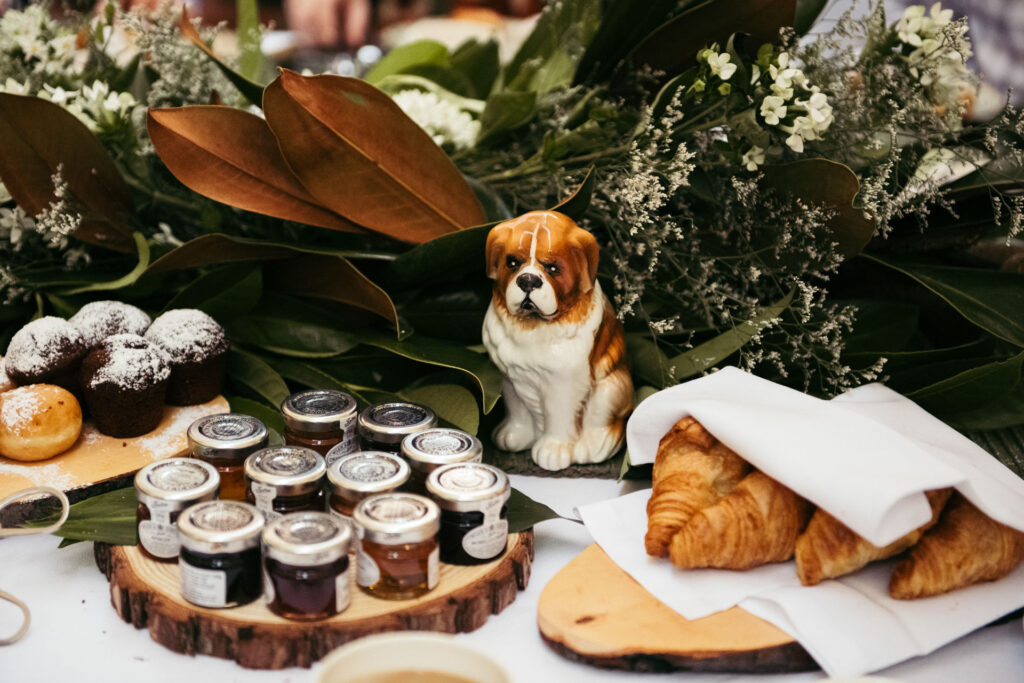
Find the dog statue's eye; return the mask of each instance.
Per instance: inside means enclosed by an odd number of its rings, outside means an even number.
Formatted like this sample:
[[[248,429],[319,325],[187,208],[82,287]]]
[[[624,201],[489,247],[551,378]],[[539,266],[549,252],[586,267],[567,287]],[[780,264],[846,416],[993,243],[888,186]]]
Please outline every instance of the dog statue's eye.
[[[544,267],[545,269],[550,275],[555,276],[559,274],[560,270],[557,264],[552,263],[550,264],[545,264]]]
[[[514,256],[510,255],[506,257],[506,263],[507,267],[511,270],[517,269],[521,263],[519,259]]]

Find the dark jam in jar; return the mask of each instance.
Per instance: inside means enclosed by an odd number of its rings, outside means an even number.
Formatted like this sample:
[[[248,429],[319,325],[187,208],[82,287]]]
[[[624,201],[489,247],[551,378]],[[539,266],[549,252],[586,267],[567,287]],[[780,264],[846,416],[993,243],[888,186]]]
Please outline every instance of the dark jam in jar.
[[[268,443],[269,433],[264,424],[256,418],[246,415],[229,413],[208,416],[200,418],[191,424],[187,432],[190,449],[194,457],[204,461],[215,467],[221,479],[220,498],[224,499],[244,501],[246,497],[246,485],[243,469],[245,459],[251,454],[265,447]]]
[[[440,559],[446,563],[458,565],[473,565],[492,561],[504,553],[508,538],[507,504],[510,493],[508,477],[499,468],[478,463],[464,463],[439,467],[427,479],[427,490],[441,508],[440,543]]]
[[[351,598],[348,554],[353,535],[350,524],[324,512],[306,512],[286,515],[265,528],[263,533],[265,597],[269,609],[282,617],[297,620],[314,620],[328,618],[336,615],[348,607]]]
[[[437,534],[439,526],[439,510],[436,504],[426,497],[403,493],[373,495],[358,504],[354,511],[353,518],[363,538],[357,553],[357,583],[363,592],[385,599],[411,599],[427,593],[438,585],[440,576],[439,553]]]
[[[317,389],[292,394],[281,403],[281,411],[285,424],[285,444],[309,448],[326,457],[332,449],[338,456],[357,451],[356,426],[357,414],[355,401],[349,394],[336,390]]]
[[[263,449],[249,456],[244,463],[245,477],[248,484],[246,499],[260,510],[269,522],[276,521],[280,516],[291,512],[324,510],[324,497],[322,484],[326,470],[325,462],[322,456],[307,448],[292,446],[277,446]]]
[[[143,467],[135,476],[139,546],[144,555],[151,559],[166,562],[176,561],[180,546],[177,524],[177,518],[184,509],[196,503],[216,499],[220,479],[215,468],[205,462],[183,458],[170,458]]]
[[[479,439],[465,432],[456,429],[440,428],[430,428],[405,437],[401,444],[400,454],[408,461],[411,469],[410,479],[405,488],[409,492],[427,495],[426,480],[430,473],[442,465],[470,462],[477,463],[482,460],[483,448]]]
[[[207,608],[225,608],[247,604],[257,599],[262,593],[260,538],[264,520],[261,514],[251,505],[234,501],[209,501],[190,507],[179,518],[178,523],[181,546],[179,557],[182,596],[191,603]]]
[[[358,416],[358,430],[362,450],[382,451],[394,453],[398,453],[403,438],[410,434],[436,426],[437,418],[431,409],[417,404],[400,402],[374,404],[363,410]]]
[[[408,480],[410,471],[408,463],[400,457],[393,454],[379,451],[361,451],[341,457],[328,466],[327,476],[330,493],[329,504],[331,511],[342,517],[350,519],[357,504],[370,495],[395,491]]]

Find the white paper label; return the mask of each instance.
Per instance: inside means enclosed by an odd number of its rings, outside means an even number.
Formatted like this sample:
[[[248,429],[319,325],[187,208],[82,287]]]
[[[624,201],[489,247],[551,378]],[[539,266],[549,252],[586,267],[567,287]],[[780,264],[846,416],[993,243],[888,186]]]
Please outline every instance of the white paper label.
[[[182,595],[187,601],[204,607],[217,608],[226,606],[227,590],[226,574],[222,571],[197,568],[183,561],[179,561],[182,583]]]
[[[274,588],[273,582],[271,577],[265,566],[264,567],[262,572],[263,576],[264,595],[266,604],[269,604],[273,602],[276,594]]]
[[[275,521],[284,515],[273,510],[273,502],[276,497],[276,487],[272,485],[254,481],[250,483],[255,501],[255,505],[260,512],[265,516],[267,524]]]
[[[435,546],[428,557],[427,574],[428,572],[427,585],[428,589],[433,589],[438,585],[439,581],[440,566],[439,557],[439,546]]]
[[[378,565],[375,560],[360,547],[357,551],[356,557],[357,561],[357,583],[363,587],[371,587],[377,584],[380,580],[380,570]]]
[[[342,424],[343,438],[336,446],[331,449],[329,456],[326,461],[328,467],[335,461],[346,455],[356,452],[358,450],[356,440],[356,422],[357,418],[354,414]]]
[[[140,522],[138,530],[139,540],[143,547],[153,556],[167,559],[175,557],[179,554],[180,545],[177,526],[170,522],[170,515],[181,507],[181,503],[157,500],[153,500],[145,504],[150,512],[151,519]]]
[[[503,497],[488,503],[482,509],[484,519],[481,525],[471,530],[465,534],[462,540],[462,547],[469,556],[478,559],[491,559],[502,553],[507,544],[508,528],[507,519],[500,518],[500,513],[505,501]]]
[[[336,590],[336,610],[340,612],[344,611],[349,605],[351,601],[350,576],[350,571],[347,569],[338,575],[335,582]]]

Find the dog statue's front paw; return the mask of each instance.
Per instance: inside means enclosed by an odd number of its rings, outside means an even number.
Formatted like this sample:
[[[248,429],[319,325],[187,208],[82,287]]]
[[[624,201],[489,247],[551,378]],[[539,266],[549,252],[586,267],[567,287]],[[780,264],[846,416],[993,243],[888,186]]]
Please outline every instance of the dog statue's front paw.
[[[555,471],[564,469],[572,463],[574,450],[574,446],[572,442],[560,440],[553,437],[543,437],[532,447],[532,460],[540,467],[547,470]]]
[[[493,432],[492,437],[494,444],[501,450],[512,452],[523,451],[533,446],[536,440],[535,430],[532,422],[518,421],[505,418]]]

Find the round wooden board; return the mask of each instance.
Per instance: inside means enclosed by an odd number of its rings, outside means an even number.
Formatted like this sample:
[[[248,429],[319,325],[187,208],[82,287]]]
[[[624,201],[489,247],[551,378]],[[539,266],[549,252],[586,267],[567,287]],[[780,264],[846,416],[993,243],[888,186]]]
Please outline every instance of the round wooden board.
[[[486,564],[469,567],[441,564],[440,585],[422,598],[398,601],[381,600],[365,594],[353,584],[351,605],[343,613],[331,619],[312,622],[289,621],[272,614],[261,600],[238,608],[219,610],[202,608],[187,602],[180,596],[178,565],[149,560],[135,547],[95,543],[95,560],[110,582],[112,604],[122,619],[138,628],[148,628],[152,639],[176,652],[193,655],[198,653],[236,660],[243,668],[276,669],[294,666],[307,667],[341,644],[372,633],[403,630],[425,630],[453,633],[474,631],[492,615],[503,611],[528,584],[534,548],[532,530],[510,535],[508,550],[501,558]]]
[[[739,608],[734,608],[695,620],[687,620],[658,600],[614,563],[597,544],[587,548],[550,580],[541,593],[538,604],[538,626],[543,639],[558,653],[570,659],[603,668],[661,672],[676,670],[715,672],[789,672],[810,670],[818,668],[806,651],[787,634],[771,624]]]

